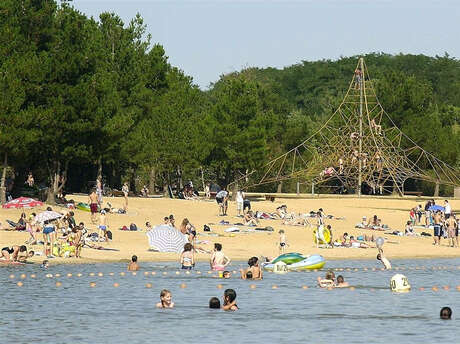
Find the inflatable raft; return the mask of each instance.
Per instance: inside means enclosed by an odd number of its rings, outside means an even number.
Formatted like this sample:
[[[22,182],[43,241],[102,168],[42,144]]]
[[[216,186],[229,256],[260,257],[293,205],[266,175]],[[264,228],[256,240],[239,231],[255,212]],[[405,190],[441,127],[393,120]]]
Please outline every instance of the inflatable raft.
[[[320,255],[304,256],[298,253],[288,253],[280,256],[275,259],[271,262],[266,264],[263,264],[263,268],[268,271],[273,271],[274,264],[281,261],[287,264],[287,269],[291,271],[314,270],[323,268],[326,262],[324,258]]]
[[[76,208],[80,210],[89,212],[91,211],[90,209],[90,205],[86,203],[80,202],[76,205]],[[98,211],[100,211],[100,207],[98,205]]]

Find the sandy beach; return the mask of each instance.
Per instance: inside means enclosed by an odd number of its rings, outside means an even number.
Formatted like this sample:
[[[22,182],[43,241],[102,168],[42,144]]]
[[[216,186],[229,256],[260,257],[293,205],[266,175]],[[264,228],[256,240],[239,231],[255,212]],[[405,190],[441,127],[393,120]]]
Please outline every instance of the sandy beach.
[[[225,254],[235,261],[245,261],[251,256],[260,256],[277,257],[278,251],[279,229],[285,229],[288,245],[287,252],[298,252],[306,254],[322,254],[326,259],[375,259],[377,249],[340,248],[326,249],[316,248],[312,233],[313,227],[290,226],[282,225],[280,220],[261,220],[260,227],[270,226],[274,228],[275,232],[236,233],[231,235],[223,230],[229,226],[210,225],[213,232],[220,236],[203,236],[203,225],[211,223],[217,223],[223,219],[232,223],[241,222],[241,218],[236,217],[236,202],[229,202],[228,216],[224,217],[218,216],[218,209],[215,200],[182,200],[158,198],[129,198],[128,214],[108,214],[108,223],[113,234],[113,240],[108,243],[101,243],[102,246],[118,249],[120,251],[104,251],[86,248],[82,249],[82,258],[53,258],[50,263],[84,263],[126,261],[135,253],[141,261],[177,261],[179,254],[150,252],[145,230],[145,222],[150,221],[152,225],[161,224],[164,217],[174,213],[177,226],[186,216],[198,230],[199,246],[211,251],[215,242],[222,243]],[[404,225],[409,217],[409,209],[421,203],[423,207],[425,201],[413,199],[373,198],[321,198],[317,199],[277,199],[273,202],[267,201],[252,201],[252,209],[274,213],[276,207],[282,204],[287,204],[289,212],[305,213],[322,207],[327,214],[346,218],[342,220],[329,219],[325,222],[332,226],[334,238],[339,238],[345,231],[352,235],[371,234],[384,237],[388,240],[384,246],[386,256],[390,259],[400,258],[453,257],[460,257],[460,248],[447,247],[447,240],[443,240],[441,246],[432,246],[433,237],[406,237],[387,235],[383,232],[353,228],[365,214],[368,218],[376,214],[393,230],[404,231]],[[0,243],[1,247],[24,243],[30,236],[27,232],[8,231],[2,230],[0,234]],[[0,221],[4,229],[7,219],[16,221],[23,210],[0,209]],[[83,221],[88,229],[96,230],[96,225],[91,224],[90,213],[76,209],[74,212],[77,223]],[[123,198],[104,198],[104,202],[109,202],[115,207],[123,207]],[[133,232],[119,230],[123,225],[129,226],[133,222],[144,231]],[[460,200],[450,200],[452,207],[455,213],[460,210]],[[87,196],[68,195],[68,199],[86,202]],[[45,210],[45,207],[24,210],[27,214]],[[202,253],[197,255],[197,260],[208,260],[210,255]],[[31,261],[37,263],[43,260],[44,256],[34,256]],[[29,247],[36,251],[43,251],[42,244]],[[415,228],[418,233],[424,231],[432,233],[430,229]],[[55,211],[68,211],[64,208],[54,206]],[[442,204],[442,200],[437,200],[437,204]],[[317,223],[313,218],[312,223]]]

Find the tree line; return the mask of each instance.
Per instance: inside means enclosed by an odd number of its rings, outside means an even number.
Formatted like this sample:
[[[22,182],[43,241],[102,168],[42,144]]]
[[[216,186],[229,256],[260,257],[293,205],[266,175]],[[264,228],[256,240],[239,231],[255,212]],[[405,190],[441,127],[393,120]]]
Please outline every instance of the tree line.
[[[0,4],[0,153],[3,161],[2,182],[3,200],[7,179],[14,179],[18,188],[32,171],[37,182],[49,186],[48,201],[63,188],[72,191],[85,191],[88,182],[100,175],[110,186],[119,187],[126,180],[137,190],[147,184],[151,192],[163,190],[165,186],[191,180],[197,185],[210,181],[225,186],[248,171],[258,168],[308,137],[337,107],[344,95],[356,64],[357,57],[312,62],[304,61],[283,69],[265,68],[249,68],[222,76],[205,91],[199,89],[188,75],[170,63],[163,47],[150,36],[140,14],[125,24],[115,13],[102,13],[98,19],[90,18],[75,9],[66,1],[58,3],[53,0],[3,0]],[[395,55],[376,53],[364,56],[383,106],[398,126],[424,148],[455,167],[460,168],[460,62],[451,56]]]

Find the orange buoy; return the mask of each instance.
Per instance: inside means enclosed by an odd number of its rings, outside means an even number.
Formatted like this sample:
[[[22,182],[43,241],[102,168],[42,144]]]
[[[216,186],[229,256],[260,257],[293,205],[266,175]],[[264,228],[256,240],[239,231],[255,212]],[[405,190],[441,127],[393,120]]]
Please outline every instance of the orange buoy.
[[[459,292],[460,290],[460,286],[459,284],[456,288]]]
[[[348,289],[351,290],[353,290],[351,291],[355,290],[355,287],[352,286]]]
[[[68,277],[72,277],[72,273],[68,273],[67,276]]]
[[[91,286],[92,288],[96,287],[96,283],[94,282],[90,282],[89,286],[90,284],[90,288]]]
[[[201,274],[201,271],[196,271],[196,274]]]
[[[435,286],[432,287],[432,291],[438,292],[436,291],[440,290]]]
[[[150,283],[146,283],[145,286],[147,288],[152,288],[152,284]]]
[[[272,289],[278,289],[278,286],[276,285],[272,285]]]
[[[445,290],[449,290],[450,289],[449,286],[445,285],[447,286],[443,286],[444,291]]]
[[[25,279],[26,278],[26,274],[21,274],[20,277],[21,279]]]
[[[113,285],[113,287],[117,288],[118,286],[119,288],[119,283],[116,283],[116,281]]]
[[[303,289],[305,290],[309,288],[307,285],[303,285],[302,288]]]
[[[256,285],[255,284],[251,284],[250,287],[250,289],[256,289]]]
[[[187,287],[185,283],[183,283],[180,285],[180,289],[181,288],[183,289]]]
[[[17,281],[17,286],[20,287],[24,286],[23,285],[23,282],[19,281],[18,283]]]
[[[58,277],[57,278],[62,276],[58,273],[54,275],[56,276],[54,277]]]
[[[30,277],[32,278],[36,278],[36,275],[35,274],[31,274]]]
[[[98,275],[99,277],[103,277],[103,273],[101,272],[99,272]]]
[[[222,284],[218,284],[217,287],[218,289],[222,289],[223,287],[223,285]]]
[[[58,287],[62,286],[62,283],[58,281],[55,283],[56,287]]]
[[[114,276],[114,274],[115,273],[111,272],[110,271],[109,276]]]

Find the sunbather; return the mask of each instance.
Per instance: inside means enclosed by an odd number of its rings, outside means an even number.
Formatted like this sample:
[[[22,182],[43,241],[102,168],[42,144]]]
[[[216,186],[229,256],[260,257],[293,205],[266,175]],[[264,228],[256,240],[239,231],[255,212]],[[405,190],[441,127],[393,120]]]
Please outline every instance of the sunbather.
[[[259,222],[257,218],[254,215],[251,209],[249,212],[244,215],[244,225],[249,226],[257,226],[257,225]]]

